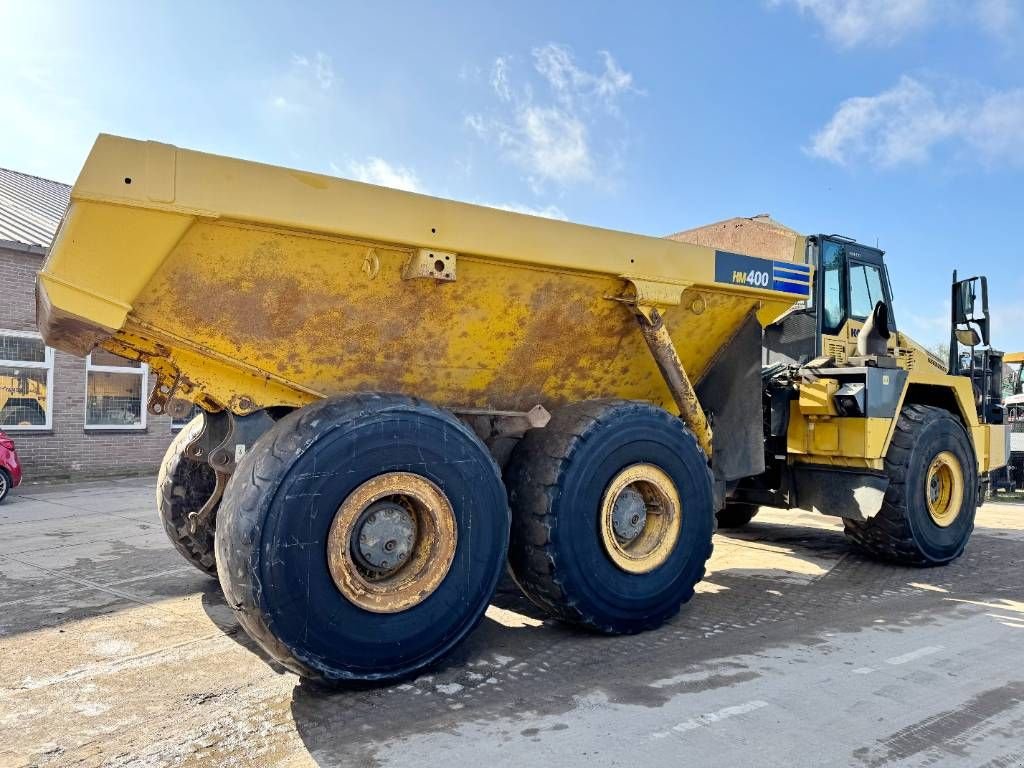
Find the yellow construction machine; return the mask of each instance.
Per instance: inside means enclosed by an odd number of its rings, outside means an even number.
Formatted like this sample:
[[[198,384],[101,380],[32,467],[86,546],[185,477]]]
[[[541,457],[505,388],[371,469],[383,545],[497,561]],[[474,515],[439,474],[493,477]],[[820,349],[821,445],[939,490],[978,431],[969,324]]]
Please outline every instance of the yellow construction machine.
[[[48,344],[83,356],[95,347],[149,364],[155,384],[148,406],[153,414],[199,406],[203,413],[172,443],[160,472],[157,504],[172,541],[193,564],[217,576],[244,629],[274,658],[300,674],[333,682],[397,679],[417,672],[452,650],[480,620],[507,561],[523,592],[551,615],[606,633],[629,633],[659,626],[692,596],[710,552],[716,513],[734,525],[764,502],[842,516],[852,539],[869,553],[918,566],[945,563],[961,554],[971,532],[981,483],[1006,461],[1006,434],[992,390],[998,355],[988,344],[986,305],[975,315],[976,278],[954,283],[956,338],[990,366],[987,378],[934,360],[898,330],[882,252],[837,236],[793,237],[771,252],[635,235],[528,216],[146,142],[100,136],[79,177],[37,286],[38,324]]]
[[[1003,360],[1005,373],[1003,385],[1004,405],[1004,420],[1010,433],[1010,451],[1006,469],[994,473],[992,481],[992,491],[1024,491],[1024,352],[1006,353]]]

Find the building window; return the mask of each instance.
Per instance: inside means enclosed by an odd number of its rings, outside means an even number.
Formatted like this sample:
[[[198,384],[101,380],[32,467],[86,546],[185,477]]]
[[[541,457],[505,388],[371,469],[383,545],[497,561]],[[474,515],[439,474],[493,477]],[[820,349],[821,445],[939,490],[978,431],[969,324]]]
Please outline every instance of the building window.
[[[148,366],[139,362],[126,359],[103,350],[95,350],[87,358],[87,384],[85,428],[90,429],[144,429],[146,425],[146,414],[143,397],[147,390]]]
[[[183,416],[179,417],[172,417],[171,430],[177,432],[189,424],[195,416],[202,412],[199,406],[193,404]]]
[[[52,407],[53,349],[45,345],[37,333],[0,330],[0,427],[9,430],[46,430],[52,427]]]

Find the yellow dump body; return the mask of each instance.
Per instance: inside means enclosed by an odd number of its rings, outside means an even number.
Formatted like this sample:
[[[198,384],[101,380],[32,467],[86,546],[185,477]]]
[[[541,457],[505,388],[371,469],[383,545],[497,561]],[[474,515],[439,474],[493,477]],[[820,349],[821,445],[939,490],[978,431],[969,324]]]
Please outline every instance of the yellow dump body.
[[[660,309],[686,371],[695,382],[752,312],[766,324],[806,295],[810,279],[801,238],[789,261],[753,259],[700,246],[538,218],[292,170],[104,135],[99,137],[71,193],[71,203],[38,280],[38,325],[48,344],[83,356],[95,346],[150,363],[160,392],[237,413],[274,405],[301,405],[328,394],[363,390],[401,391],[453,408],[519,411],[600,396],[644,399],[670,408],[673,399],[638,329],[631,303]]]

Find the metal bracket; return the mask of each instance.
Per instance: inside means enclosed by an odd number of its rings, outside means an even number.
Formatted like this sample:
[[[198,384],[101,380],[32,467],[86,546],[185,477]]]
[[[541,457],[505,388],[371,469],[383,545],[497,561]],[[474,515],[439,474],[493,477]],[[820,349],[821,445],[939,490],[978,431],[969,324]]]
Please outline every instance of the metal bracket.
[[[430,249],[420,249],[415,253],[411,255],[403,270],[402,279],[429,278],[447,282],[454,282],[456,278],[457,257],[455,253],[439,251]]]
[[[693,432],[699,444],[710,460],[712,453],[712,429],[708,417],[704,412],[691,382],[682,364],[659,310],[654,307],[633,306],[634,313],[642,334],[670,391],[683,419]]]
[[[238,416],[229,412],[227,432],[223,439],[210,453],[207,460],[216,471],[228,474],[233,473],[237,464],[256,440],[274,425],[274,421],[265,410],[261,409],[245,416]]]
[[[158,380],[152,391],[148,400],[147,407],[148,412],[157,416],[162,415],[166,411],[168,403],[173,397],[176,390],[178,389],[180,381],[180,373],[172,379],[161,376]]]
[[[185,449],[186,457],[209,463],[217,475],[217,483],[214,491],[203,507],[189,514],[190,530],[194,533],[207,519],[219,501],[227,482],[240,460],[259,437],[273,426],[274,421],[266,411],[261,409],[245,416],[239,416],[227,411],[204,413],[203,426],[196,438],[189,442]]]

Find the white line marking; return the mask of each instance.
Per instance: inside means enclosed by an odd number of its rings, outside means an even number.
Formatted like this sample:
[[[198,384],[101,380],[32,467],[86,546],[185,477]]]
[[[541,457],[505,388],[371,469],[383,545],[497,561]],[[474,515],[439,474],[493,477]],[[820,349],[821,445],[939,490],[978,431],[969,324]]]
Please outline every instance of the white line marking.
[[[869,667],[862,667],[852,670],[852,673],[862,675],[870,674],[877,670],[873,668]]]
[[[656,732],[651,735],[655,738],[665,738],[673,732],[684,733],[730,718],[745,714],[770,705],[766,701],[755,700],[746,703],[724,708],[716,712],[706,713],[682,722],[672,727],[670,731]]]
[[[927,646],[905,654],[887,659],[886,663],[892,665],[901,665],[915,660],[925,656],[940,652],[945,649],[943,646]]]

